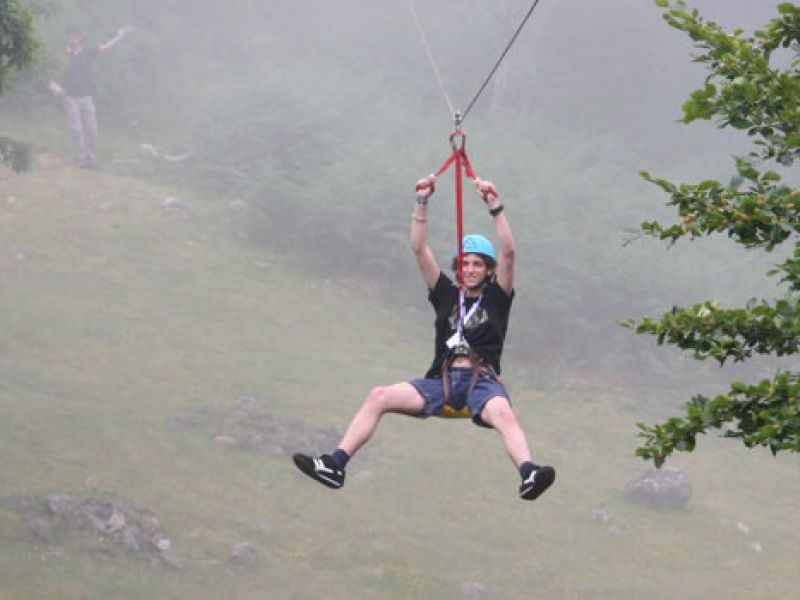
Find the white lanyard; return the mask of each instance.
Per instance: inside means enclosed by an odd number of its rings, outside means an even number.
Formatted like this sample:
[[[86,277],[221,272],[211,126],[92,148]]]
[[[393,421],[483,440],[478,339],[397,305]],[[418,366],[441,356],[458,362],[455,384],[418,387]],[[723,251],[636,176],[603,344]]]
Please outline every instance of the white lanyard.
[[[469,345],[464,336],[464,330],[466,325],[476,312],[481,304],[482,293],[477,299],[468,312],[466,311],[465,302],[465,294],[463,289],[461,289],[459,299],[459,317],[456,326],[456,331],[446,342],[447,348],[453,349],[464,346],[468,348]]]
[[[459,319],[457,325],[457,334],[460,341],[465,341],[463,331],[466,325],[479,308],[482,300],[482,293],[477,299],[471,307],[468,313],[466,312],[465,293],[463,287],[460,291],[459,304]]]

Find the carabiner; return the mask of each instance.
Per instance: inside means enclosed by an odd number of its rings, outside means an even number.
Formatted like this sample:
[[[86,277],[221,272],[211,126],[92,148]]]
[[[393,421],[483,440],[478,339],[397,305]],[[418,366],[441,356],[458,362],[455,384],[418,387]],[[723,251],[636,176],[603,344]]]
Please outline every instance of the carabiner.
[[[457,129],[451,133],[449,137],[451,148],[455,151],[459,150],[463,151],[465,147],[466,139],[466,135],[460,130]],[[461,140],[459,147],[456,143],[455,138],[460,136]]]

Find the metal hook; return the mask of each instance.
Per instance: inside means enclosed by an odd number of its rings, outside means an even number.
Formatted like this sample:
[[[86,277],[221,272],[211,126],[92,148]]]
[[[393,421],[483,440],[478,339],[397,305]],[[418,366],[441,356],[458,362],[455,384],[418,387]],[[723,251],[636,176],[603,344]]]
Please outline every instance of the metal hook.
[[[466,140],[466,136],[463,132],[458,129],[454,130],[449,137],[450,144],[453,151],[459,150],[463,151],[465,147]],[[461,137],[460,146],[456,143],[456,137]]]

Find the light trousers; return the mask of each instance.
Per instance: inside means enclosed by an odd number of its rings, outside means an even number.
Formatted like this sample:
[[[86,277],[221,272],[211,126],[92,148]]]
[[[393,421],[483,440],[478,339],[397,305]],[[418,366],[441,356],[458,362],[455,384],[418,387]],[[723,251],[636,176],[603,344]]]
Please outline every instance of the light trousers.
[[[93,165],[97,164],[97,143],[98,129],[95,106],[91,96],[82,97],[64,96],[64,108],[67,121],[67,125],[75,150],[75,158],[79,163]]]

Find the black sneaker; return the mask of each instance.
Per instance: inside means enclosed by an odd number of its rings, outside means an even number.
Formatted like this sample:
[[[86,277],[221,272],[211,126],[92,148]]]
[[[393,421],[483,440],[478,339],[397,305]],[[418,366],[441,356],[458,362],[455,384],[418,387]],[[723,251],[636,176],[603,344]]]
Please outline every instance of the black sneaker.
[[[330,454],[324,454],[318,457],[314,457],[298,453],[293,455],[293,460],[296,466],[305,474],[326,486],[330,488],[337,489],[341,488],[344,484],[345,476],[344,470],[338,469],[333,465]]]
[[[534,500],[550,487],[554,481],[555,477],[555,470],[549,466],[536,466],[529,476],[524,480],[520,486],[519,493],[521,499],[528,500]]]

